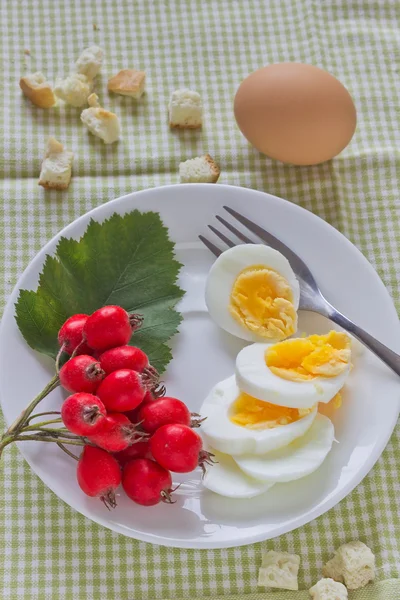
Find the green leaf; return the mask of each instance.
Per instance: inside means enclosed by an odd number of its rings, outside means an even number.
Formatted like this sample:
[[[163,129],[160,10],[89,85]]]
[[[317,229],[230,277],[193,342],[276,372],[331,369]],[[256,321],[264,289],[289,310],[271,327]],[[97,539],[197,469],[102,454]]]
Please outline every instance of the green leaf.
[[[144,325],[132,338],[132,344],[140,346],[149,356],[151,362],[161,373],[172,358],[167,342],[176,333],[182,316],[173,308],[184,293],[176,283],[181,265],[174,257],[174,245],[168,237],[168,229],[163,225],[158,213],[150,212],[142,213],[136,210],[123,216],[115,214],[102,223],[91,220],[86,231],[80,240],[61,238],[56,249],[55,256],[46,256],[37,291],[21,290],[16,305],[16,318],[18,326],[27,343],[34,349],[55,358],[58,350],[57,337],[58,330],[68,317],[77,313],[89,314],[103,305],[114,304],[120,305],[129,312],[138,312],[144,316]]]

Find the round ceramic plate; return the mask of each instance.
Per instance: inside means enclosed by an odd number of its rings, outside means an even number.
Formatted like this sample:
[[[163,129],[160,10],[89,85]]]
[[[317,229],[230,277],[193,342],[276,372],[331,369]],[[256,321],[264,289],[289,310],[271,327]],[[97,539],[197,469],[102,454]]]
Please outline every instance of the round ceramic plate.
[[[326,297],[341,311],[395,350],[400,351],[400,326],[392,301],[378,276],[362,254],[342,235],[313,214],[291,203],[264,193],[230,186],[191,184],[152,189],[128,195],[98,207],[72,223],[42,249],[26,270],[17,285],[5,310],[0,333],[0,391],[3,410],[8,423],[15,419],[32,397],[43,388],[52,375],[52,364],[28,347],[19,332],[14,317],[14,304],[20,288],[35,288],[45,255],[54,252],[59,236],[80,238],[91,218],[101,221],[115,212],[124,213],[133,209],[158,211],[176,243],[177,256],[184,266],[181,273],[181,285],[187,291],[179,307],[184,317],[180,332],[173,340],[173,358],[165,378],[169,394],[182,398],[193,411],[197,411],[210,388],[218,381],[232,374],[236,355],[245,343],[220,330],[209,318],[204,301],[205,278],[215,257],[197,240],[200,233],[208,235],[207,224],[215,223],[214,214],[224,214],[223,205],[227,204],[261,224],[297,252],[310,267]],[[36,474],[64,501],[89,518],[119,533],[149,542],[171,546],[193,548],[219,548],[246,544],[271,538],[292,530],[317,517],[335,505],[361,481],[381,454],[393,430],[399,412],[400,388],[398,379],[367,350],[355,352],[354,368],[347,384],[343,407],[332,415],[337,442],[319,470],[302,480],[276,485],[262,496],[248,500],[233,500],[220,497],[203,489],[199,472],[175,480],[184,482],[177,494],[177,504],[147,508],[136,506],[121,493],[117,508],[110,513],[99,500],[86,497],[76,484],[75,463],[52,444],[20,443],[20,450]],[[325,332],[331,328],[331,324],[316,315],[305,313],[300,316],[300,330],[309,333]],[[57,390],[41,403],[41,410],[59,409],[63,397],[62,390]]]

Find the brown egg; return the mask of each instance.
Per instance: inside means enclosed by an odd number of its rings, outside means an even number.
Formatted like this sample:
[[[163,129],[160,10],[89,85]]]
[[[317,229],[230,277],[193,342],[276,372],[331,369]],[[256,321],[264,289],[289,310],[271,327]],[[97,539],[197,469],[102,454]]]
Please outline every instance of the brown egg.
[[[356,111],[351,96],[343,85],[329,73],[314,66],[298,63],[280,63],[261,68],[248,76],[239,87],[234,100],[234,111],[236,120],[241,131],[251,144],[261,152],[274,159],[297,165],[309,165],[321,163],[334,157],[348,145],[356,129]]]

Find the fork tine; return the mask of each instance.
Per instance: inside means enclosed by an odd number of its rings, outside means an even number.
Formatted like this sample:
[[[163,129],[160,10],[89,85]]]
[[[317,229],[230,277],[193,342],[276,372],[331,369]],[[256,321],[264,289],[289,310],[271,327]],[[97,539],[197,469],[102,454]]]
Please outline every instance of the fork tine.
[[[216,235],[226,244],[231,248],[235,246],[236,244],[217,229],[211,225],[208,225],[209,229]]]
[[[204,236],[200,235],[198,236],[201,241],[216,257],[221,256],[222,252],[219,248],[206,238]]]
[[[306,273],[312,276],[309,269],[300,257],[281,241],[263,228],[228,206],[222,207],[231,215],[234,217],[267,244],[280,252],[289,260],[293,269],[302,277]]]
[[[233,233],[240,239],[246,243],[254,243],[254,241],[249,238],[232,225],[227,221],[218,215],[217,214],[216,219],[219,221],[228,229]]]

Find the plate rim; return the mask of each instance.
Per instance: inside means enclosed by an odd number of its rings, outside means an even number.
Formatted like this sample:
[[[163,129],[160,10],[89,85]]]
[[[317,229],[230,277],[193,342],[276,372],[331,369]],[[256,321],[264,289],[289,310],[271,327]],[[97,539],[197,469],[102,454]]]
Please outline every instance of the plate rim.
[[[381,438],[377,444],[375,452],[357,473],[338,493],[332,494],[321,502],[316,508],[306,511],[301,517],[297,517],[295,527],[289,522],[277,527],[273,537],[265,537],[265,533],[255,533],[244,537],[237,541],[229,541],[219,540],[212,542],[206,537],[201,541],[182,538],[160,538],[155,534],[135,532],[134,537],[129,530],[124,532],[124,527],[115,522],[111,523],[83,508],[76,508],[56,492],[51,482],[51,476],[31,461],[19,443],[16,444],[24,459],[32,470],[55,495],[73,509],[92,521],[120,534],[137,540],[168,547],[200,550],[229,548],[243,546],[274,538],[299,528],[324,514],[335,506],[357,487],[378,461],[392,435],[398,419],[397,414],[393,419],[387,436]],[[69,235],[69,230],[75,228],[78,223],[88,221],[106,206],[112,207],[130,198],[134,201],[135,197],[148,194],[157,190],[166,190],[178,187],[190,190],[194,186],[215,189],[215,184],[200,183],[198,184],[170,184],[134,191],[96,206],[87,212],[79,216],[56,233],[36,254],[29,262],[18,279],[5,305],[0,326],[0,339],[2,338],[6,316],[14,318],[15,312],[14,308],[16,299],[25,277],[32,268],[40,273],[46,254],[52,254],[59,239]],[[360,250],[341,232],[312,211],[290,201],[265,191],[228,184],[218,184],[218,188],[241,190],[246,193],[260,195],[291,206],[290,210],[305,212],[316,221],[321,221],[353,251],[355,250],[364,262],[365,266],[386,295],[390,305],[392,314],[390,318],[399,319],[393,300],[376,270]],[[0,392],[0,402],[6,424],[9,425],[10,421],[6,416],[5,405]],[[4,375],[0,369],[0,391]],[[120,215],[129,211],[116,211]],[[135,205],[130,209],[135,211]],[[109,217],[105,216],[99,222]],[[400,408],[400,398],[398,403]]]

